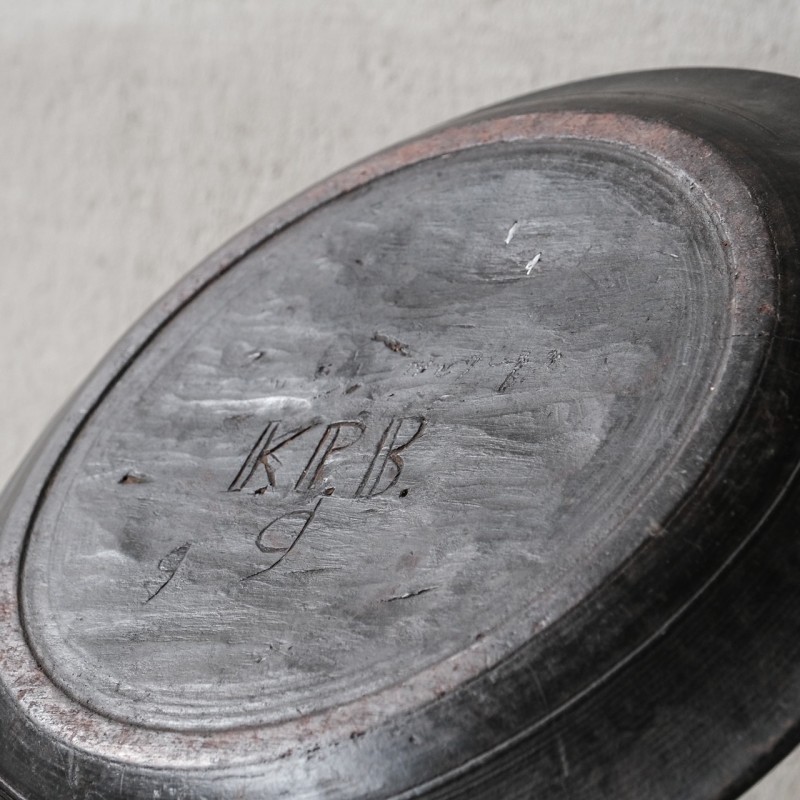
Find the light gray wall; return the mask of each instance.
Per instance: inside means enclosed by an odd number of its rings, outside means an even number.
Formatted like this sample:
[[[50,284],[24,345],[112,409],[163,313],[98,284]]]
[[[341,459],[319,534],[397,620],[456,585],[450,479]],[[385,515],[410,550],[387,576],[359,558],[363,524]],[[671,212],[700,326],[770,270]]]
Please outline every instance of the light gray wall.
[[[800,4],[795,0],[674,0],[670,2],[607,0],[256,0],[235,2],[231,0],[0,0],[0,483],[4,482],[48,419],[115,340],[153,302],[204,255],[263,212],[349,162],[460,113],[548,85],[609,72],[677,65],[735,66],[800,74]],[[747,800],[795,800],[800,794],[800,754],[796,754],[747,795]]]

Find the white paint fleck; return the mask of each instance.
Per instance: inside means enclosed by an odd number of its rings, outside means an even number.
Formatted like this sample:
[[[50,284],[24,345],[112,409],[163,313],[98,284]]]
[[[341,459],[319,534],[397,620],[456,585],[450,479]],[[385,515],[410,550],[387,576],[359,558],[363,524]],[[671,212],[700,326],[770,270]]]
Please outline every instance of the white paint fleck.
[[[535,255],[526,265],[525,269],[528,276],[530,276],[531,273],[538,264],[542,256],[541,252]]]
[[[216,411],[237,413],[246,412],[264,412],[296,410],[306,410],[311,408],[311,402],[308,398],[289,396],[276,395],[272,396],[241,399],[202,399],[183,401],[188,405],[216,410]]]
[[[515,220],[509,229],[506,236],[505,240],[505,244],[508,245],[512,240],[519,226],[519,221]]]

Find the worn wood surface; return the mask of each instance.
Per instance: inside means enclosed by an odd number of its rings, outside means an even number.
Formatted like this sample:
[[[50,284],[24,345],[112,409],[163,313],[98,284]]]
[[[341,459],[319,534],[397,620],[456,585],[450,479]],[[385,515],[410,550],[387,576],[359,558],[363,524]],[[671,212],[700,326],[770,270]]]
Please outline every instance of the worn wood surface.
[[[60,684],[105,713],[180,728],[271,722],[344,704],[446,662],[452,675],[429,682],[428,696],[466,677],[457,656],[486,634],[466,673],[501,658],[602,580],[670,510],[676,488],[658,480],[683,449],[681,488],[695,480],[709,454],[688,442],[709,402],[713,376],[725,363],[731,283],[718,237],[682,187],[642,158],[617,155],[604,146],[548,145],[494,146],[405,170],[325,207],[250,254],[168,327],[118,382],[73,446],[31,534],[23,577],[27,628],[41,661]]]
[[[6,496],[0,547],[0,711],[11,734],[0,741],[0,777],[23,797],[576,797],[722,798],[736,792],[793,742],[797,678],[791,597],[794,467],[793,296],[788,262],[796,256],[788,211],[797,198],[786,141],[797,129],[797,82],[752,74],[688,71],[615,78],[534,96],[453,124],[356,166],[267,217],[198,268],[114,350],[41,445]],[[772,115],[751,121],[723,104],[736,101]]]

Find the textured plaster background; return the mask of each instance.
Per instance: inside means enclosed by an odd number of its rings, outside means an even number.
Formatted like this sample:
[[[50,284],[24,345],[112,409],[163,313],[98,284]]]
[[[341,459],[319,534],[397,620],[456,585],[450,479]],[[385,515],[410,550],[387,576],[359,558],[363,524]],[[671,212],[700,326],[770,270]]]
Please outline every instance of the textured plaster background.
[[[735,66],[800,74],[800,4],[795,0],[674,0],[670,3],[614,0],[271,0],[113,0],[0,0],[0,443],[0,483],[4,483],[47,421],[106,351],[139,315],[202,257],[256,217],[340,167],[455,115],[548,85],[610,72],[676,65]],[[798,752],[746,795],[747,800],[796,800],[800,795],[800,756]]]

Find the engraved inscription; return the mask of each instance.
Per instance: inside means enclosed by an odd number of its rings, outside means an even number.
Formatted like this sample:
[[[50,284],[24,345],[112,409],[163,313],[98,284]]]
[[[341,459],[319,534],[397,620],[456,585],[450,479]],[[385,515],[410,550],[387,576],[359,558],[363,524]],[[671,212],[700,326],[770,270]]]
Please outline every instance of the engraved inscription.
[[[384,493],[396,484],[402,472],[404,462],[400,453],[404,451],[419,438],[425,428],[425,421],[422,417],[409,419],[405,418],[392,419],[383,432],[374,456],[355,493],[355,497],[374,497]],[[416,428],[411,436],[402,443],[397,444],[401,431],[404,427],[413,427],[415,423]],[[381,487],[381,481],[390,463],[393,467],[394,471],[387,483]]]
[[[530,359],[530,351],[523,351],[518,357],[511,371],[505,377],[497,389],[497,393],[504,393],[510,390],[514,384],[518,382],[520,373],[523,369]]]
[[[424,417],[392,418],[383,430],[362,476],[351,496],[355,498],[371,498],[382,494],[396,485],[405,464],[401,454],[421,436],[426,424]],[[277,487],[277,467],[281,464],[275,453],[320,425],[310,425],[294,429],[279,437],[278,432],[281,424],[281,420],[269,422],[264,429],[228,488],[228,492],[237,492],[247,488],[255,482],[256,473],[263,467],[268,482],[253,490],[256,495]],[[326,424],[310,455],[293,486],[295,493],[310,493],[322,483],[330,459],[336,454],[361,442],[367,430],[363,421],[345,420]],[[335,490],[335,486],[327,486],[324,493],[331,496]]]
[[[323,476],[326,462],[330,456],[347,448],[354,444],[362,437],[365,430],[365,425],[357,421],[343,421],[332,423],[327,426],[314,451],[294,486],[296,491],[309,491],[317,485]],[[350,438],[337,446],[337,442],[342,431],[349,432]]]
[[[275,439],[281,421],[270,421],[263,431],[234,479],[228,488],[229,492],[242,490],[249,484],[260,466],[264,469],[268,483],[254,490],[256,494],[262,494],[270,488],[275,488],[276,484],[275,468],[270,460],[280,463],[274,454],[280,449],[312,429],[313,425],[290,431],[282,437]]]
[[[160,583],[152,582],[157,586],[144,602],[148,603],[161,593],[172,580],[183,562],[192,544],[188,542],[177,547],[159,561],[158,570],[167,575],[166,580]]]
[[[256,545],[260,551],[266,554],[279,554],[278,558],[267,567],[242,579],[244,581],[257,577],[273,569],[281,563],[295,547],[312,522],[322,502],[321,498],[311,510],[296,510],[280,515],[274,519],[260,531],[256,539]]]
[[[403,454],[422,434],[427,421],[422,417],[392,418],[382,431],[375,448],[360,480],[352,495],[352,499],[369,499],[384,494],[396,484],[404,468]],[[334,495],[335,487],[331,483],[322,490],[322,496],[312,509],[295,509],[277,516],[258,532],[255,543],[261,553],[278,556],[269,566],[243,578],[242,582],[263,575],[278,566],[296,546],[312,522],[324,498]],[[366,424],[356,420],[345,420],[327,424],[315,444],[314,448],[294,484],[294,493],[310,493],[323,483],[327,465],[332,456],[359,443],[366,433]],[[268,482],[254,491],[256,495],[277,487],[276,468],[272,462],[280,466],[276,451],[297,440],[318,425],[312,425],[295,429],[279,437],[280,421],[270,421],[259,437],[227,491],[239,491],[248,486],[259,468],[263,466]],[[401,496],[407,496],[407,489]]]
[[[333,483],[322,487],[326,477],[326,469],[335,455],[362,442],[367,431],[367,425],[359,420],[341,420],[326,424],[316,423],[290,429],[281,435],[282,420],[270,420],[264,428],[228,487],[227,492],[239,492],[255,485],[254,494],[261,495],[278,487],[277,469],[282,465],[277,453],[290,444],[299,447],[307,442],[314,442],[313,448],[293,484],[284,481],[283,486],[291,485],[294,493],[307,495],[317,490],[322,495],[312,509],[294,509],[276,516],[258,532],[254,544],[264,554],[277,556],[270,565],[241,579],[246,581],[272,571],[291,553],[312,523],[323,500],[337,492]],[[350,497],[363,500],[381,496],[397,484],[405,463],[402,455],[422,434],[426,425],[425,417],[393,417],[383,429],[371,454],[364,452],[365,470]],[[156,585],[145,602],[153,600],[172,580],[191,546],[188,542],[174,549],[159,562],[159,570],[167,575],[167,579]],[[323,429],[318,437],[305,436],[315,429]],[[409,495],[406,489],[401,496]]]

